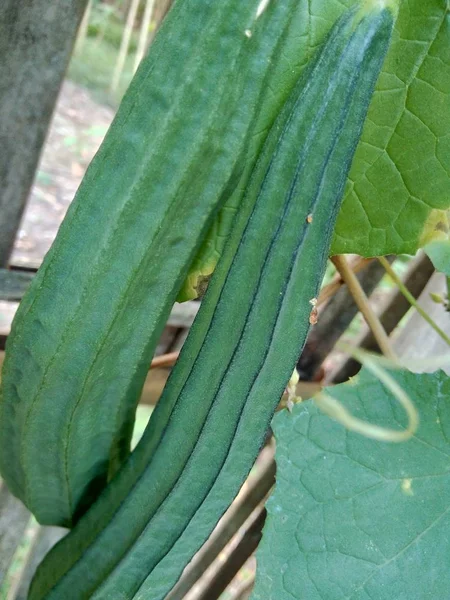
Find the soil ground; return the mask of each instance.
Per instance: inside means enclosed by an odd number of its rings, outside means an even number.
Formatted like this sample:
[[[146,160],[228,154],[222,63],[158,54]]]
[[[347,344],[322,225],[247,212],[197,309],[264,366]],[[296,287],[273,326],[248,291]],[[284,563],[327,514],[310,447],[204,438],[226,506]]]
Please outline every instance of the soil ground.
[[[113,110],[96,102],[88,91],[67,80],[63,85],[27,206],[18,235],[11,263],[26,266],[38,266],[51,245],[61,222],[72,200],[87,167],[102,141],[114,115]]]

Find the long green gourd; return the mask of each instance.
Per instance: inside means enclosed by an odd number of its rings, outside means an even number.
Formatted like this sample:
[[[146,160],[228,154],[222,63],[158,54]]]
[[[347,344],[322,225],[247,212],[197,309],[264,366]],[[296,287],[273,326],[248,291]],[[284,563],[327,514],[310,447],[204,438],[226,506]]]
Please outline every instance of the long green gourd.
[[[190,263],[221,202],[239,178],[250,125],[260,106],[258,100],[297,2],[274,3],[255,21],[258,2],[177,0],[123,102],[114,123],[87,174],[54,243],[17,314],[8,344],[2,379],[0,410],[0,471],[13,493],[23,500],[41,523],[71,526],[101,490],[128,453],[135,408],[159,335]]]
[[[51,551],[38,570],[30,592],[30,600],[136,599],[162,600],[236,494],[262,445],[270,420],[303,345],[309,326],[310,301],[318,291],[344,186],[375,83],[390,39],[395,13],[394,3],[372,0],[344,14],[332,30],[323,49],[295,89],[271,131],[254,172],[230,238],[188,340],[142,441],[112,482],[69,535]],[[106,524],[90,536],[103,509],[108,513]]]

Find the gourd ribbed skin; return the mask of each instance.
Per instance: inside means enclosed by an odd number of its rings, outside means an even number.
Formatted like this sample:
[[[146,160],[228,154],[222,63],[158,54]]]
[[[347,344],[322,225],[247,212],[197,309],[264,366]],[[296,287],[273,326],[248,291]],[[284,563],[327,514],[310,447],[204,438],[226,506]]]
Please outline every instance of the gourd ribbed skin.
[[[187,268],[224,197],[239,178],[248,135],[271,60],[283,35],[295,0],[272,6],[255,22],[258,1],[227,0],[220,2],[197,0],[178,0],[171,10],[125,98],[101,148],[92,163],[52,247],[18,311],[8,343],[2,378],[0,410],[0,471],[13,493],[23,500],[41,523],[71,526],[100,491],[128,453],[135,408],[158,339],[183,280]],[[244,32],[250,28],[253,34],[249,39]]]
[[[239,490],[262,444],[276,406],[295,365],[309,329],[310,300],[317,294],[327,259],[331,236],[343,193],[343,189],[377,77],[390,39],[394,18],[391,11],[372,1],[367,8],[349,10],[335,25],[321,53],[293,91],[269,135],[250,182],[231,235],[190,334],[144,437],[119,473],[70,534],[51,551],[38,570],[31,589],[31,600],[110,599],[162,600],[175,583],[185,565],[202,544]],[[104,510],[108,519],[102,530],[89,535]]]

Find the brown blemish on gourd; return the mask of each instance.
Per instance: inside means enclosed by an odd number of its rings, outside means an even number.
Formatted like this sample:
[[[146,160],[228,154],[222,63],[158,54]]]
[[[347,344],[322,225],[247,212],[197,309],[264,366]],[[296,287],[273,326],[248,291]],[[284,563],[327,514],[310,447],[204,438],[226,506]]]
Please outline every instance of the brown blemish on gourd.
[[[309,320],[310,325],[316,325],[318,321],[318,317],[317,302],[318,302],[317,298],[312,298],[309,302],[311,303],[312,309],[310,313]]]

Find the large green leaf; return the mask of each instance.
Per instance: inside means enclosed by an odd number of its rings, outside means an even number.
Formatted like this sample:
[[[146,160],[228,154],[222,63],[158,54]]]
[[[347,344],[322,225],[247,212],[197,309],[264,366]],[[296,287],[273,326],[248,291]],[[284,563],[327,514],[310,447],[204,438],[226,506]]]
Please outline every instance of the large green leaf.
[[[321,413],[311,400],[295,406],[292,415],[285,410],[274,419],[274,430],[277,442],[277,483],[275,491],[267,505],[268,515],[258,559],[257,580],[252,600],[443,600],[450,597],[450,380],[443,372],[421,375],[398,371],[392,375],[409,393],[419,410],[420,424],[416,436],[407,442],[396,444],[378,442],[348,431],[342,426]],[[364,371],[353,381],[328,390],[358,417],[390,428],[404,425],[405,417],[395,400],[373,377]]]
[[[333,253],[351,252],[367,256],[395,253],[414,253],[420,246],[447,230],[447,216],[443,210],[450,206],[450,16],[447,0],[402,0],[400,11],[392,45],[379,80],[349,178],[344,204],[337,224]],[[312,0],[312,11],[316,3]]]

